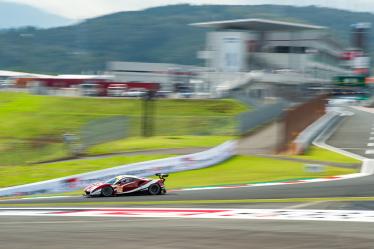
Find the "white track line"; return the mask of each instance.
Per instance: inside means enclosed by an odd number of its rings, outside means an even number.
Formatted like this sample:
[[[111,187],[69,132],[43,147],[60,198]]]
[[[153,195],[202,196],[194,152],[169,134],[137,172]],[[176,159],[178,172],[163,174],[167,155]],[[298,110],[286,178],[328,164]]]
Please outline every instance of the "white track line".
[[[74,197],[78,197],[76,196],[50,196],[42,197],[44,196],[41,196],[37,197],[27,197],[19,198],[23,200],[40,199],[46,199],[61,198],[65,198]]]
[[[64,209],[58,210],[24,210],[20,209],[16,210],[0,210],[0,216],[18,216],[45,217],[49,216],[60,217],[102,217],[127,218],[176,218],[191,219],[195,218],[200,219],[232,219],[255,220],[278,220],[311,221],[333,221],[356,222],[374,222],[374,211],[346,210],[314,210],[292,209],[205,209],[177,208],[173,209],[151,208],[122,208],[112,209],[100,208],[98,209],[88,209],[82,210],[72,209],[68,210]]]
[[[287,209],[298,209],[312,206],[327,202],[329,201],[317,201],[315,202],[310,202],[298,204],[296,205],[288,206]]]

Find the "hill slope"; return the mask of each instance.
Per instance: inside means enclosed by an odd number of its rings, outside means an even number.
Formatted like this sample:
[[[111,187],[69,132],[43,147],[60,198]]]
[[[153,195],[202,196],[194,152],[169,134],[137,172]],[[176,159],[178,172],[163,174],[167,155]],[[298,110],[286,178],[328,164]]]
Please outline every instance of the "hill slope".
[[[56,15],[51,14],[38,9],[27,5],[7,2],[0,1],[0,29],[9,28],[14,28],[28,26],[33,26],[43,28],[47,28],[68,25],[72,23],[72,20]]]
[[[327,26],[343,41],[348,44],[349,38],[350,24],[358,22],[374,22],[374,15],[369,13],[361,13],[317,7],[298,7],[269,5],[247,6],[203,6],[176,5],[170,6],[153,8],[142,11],[122,12],[88,20],[82,23],[72,26],[40,30],[30,28],[19,30],[14,30],[0,34],[0,68],[32,71],[44,73],[56,72],[63,73],[77,73],[84,71],[104,69],[106,61],[117,60],[195,64],[203,63],[196,58],[196,52],[204,48],[206,30],[187,25],[194,22],[242,18],[264,18],[293,21],[298,21]]]

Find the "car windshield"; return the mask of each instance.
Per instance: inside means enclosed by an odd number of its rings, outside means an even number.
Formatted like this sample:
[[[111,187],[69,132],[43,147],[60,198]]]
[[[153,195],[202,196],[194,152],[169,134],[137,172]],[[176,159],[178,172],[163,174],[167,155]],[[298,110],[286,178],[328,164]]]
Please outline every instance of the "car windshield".
[[[118,181],[117,180],[116,178],[113,178],[105,182],[108,184],[114,184]]]

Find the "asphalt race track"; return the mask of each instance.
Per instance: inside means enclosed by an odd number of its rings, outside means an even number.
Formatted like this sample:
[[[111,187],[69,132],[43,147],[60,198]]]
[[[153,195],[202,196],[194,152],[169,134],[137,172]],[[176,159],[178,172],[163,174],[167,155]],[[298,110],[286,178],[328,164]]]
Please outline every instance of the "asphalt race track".
[[[354,113],[355,115],[346,118],[340,123],[338,128],[327,141],[327,144],[364,157],[374,159],[374,144],[370,144],[374,142],[374,114],[366,112],[353,109],[349,109],[349,111]]]
[[[295,248],[299,249],[320,248],[338,249],[345,248],[373,248],[374,243],[372,223],[364,223],[326,222],[322,222],[286,221],[222,220],[188,219],[164,218],[125,218],[121,219],[80,217],[42,217],[2,217],[0,221],[0,247],[6,249],[36,248],[41,249],[52,248],[56,249],[77,248],[83,249],[110,248],[160,248],[172,249],[179,248],[183,249],[206,248],[237,248],[286,249]]]
[[[249,187],[248,188],[207,190],[186,191],[169,193],[161,196],[138,195],[132,196],[125,196],[105,198],[66,197],[62,198],[58,197],[45,199],[34,199],[18,200],[0,201],[0,206],[3,204],[30,203],[64,203],[87,202],[133,202],[137,201],[141,202],[150,201],[170,201],[193,200],[230,200],[253,199],[269,199],[292,198],[305,198],[328,197],[353,197],[374,196],[374,176],[370,176],[360,178],[328,182],[299,184],[294,184],[279,186]]]

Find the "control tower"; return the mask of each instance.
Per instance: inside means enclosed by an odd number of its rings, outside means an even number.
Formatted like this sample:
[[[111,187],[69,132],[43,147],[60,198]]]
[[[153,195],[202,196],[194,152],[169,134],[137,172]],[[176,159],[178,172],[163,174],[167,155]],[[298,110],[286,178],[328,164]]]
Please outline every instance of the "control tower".
[[[255,81],[280,85],[292,85],[313,84],[322,85],[329,84],[334,76],[346,73],[346,69],[341,67],[341,58],[344,48],[329,33],[328,27],[289,22],[260,19],[238,19],[233,20],[193,23],[192,26],[211,29],[207,34],[205,51],[199,52],[199,58],[204,59],[208,68],[219,75],[214,78],[213,73],[209,75],[215,83],[214,88],[229,90],[244,86]],[[257,73],[255,79],[253,73]]]

